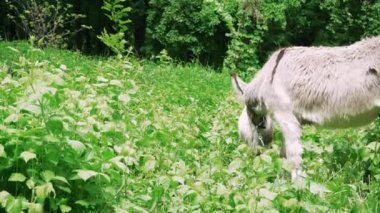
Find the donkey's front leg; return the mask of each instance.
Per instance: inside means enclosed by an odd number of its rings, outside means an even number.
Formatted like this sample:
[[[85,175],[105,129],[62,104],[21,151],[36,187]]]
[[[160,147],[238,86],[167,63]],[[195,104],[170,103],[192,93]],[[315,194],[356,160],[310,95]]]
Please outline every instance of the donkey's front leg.
[[[292,162],[293,166],[291,175],[293,180],[300,174],[302,165],[302,146],[300,142],[301,130],[300,124],[294,114],[290,112],[278,112],[274,113],[274,117],[280,126],[284,137],[283,144],[283,149],[285,153],[286,158]]]

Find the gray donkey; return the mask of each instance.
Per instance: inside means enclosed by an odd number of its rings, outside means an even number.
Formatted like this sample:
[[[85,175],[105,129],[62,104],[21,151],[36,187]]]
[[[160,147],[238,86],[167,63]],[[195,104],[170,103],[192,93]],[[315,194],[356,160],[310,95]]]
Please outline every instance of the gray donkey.
[[[365,125],[373,121],[380,113],[380,36],[367,38],[348,46],[334,47],[291,47],[278,50],[270,58],[249,84],[244,83],[236,74],[231,74],[232,84],[239,98],[245,105],[238,122],[240,137],[253,147],[259,144],[269,144],[272,139],[272,120],[276,121],[281,129],[284,137],[283,146],[283,155],[293,163],[292,179],[300,174],[302,163],[302,146],[300,142],[301,130],[301,124],[312,124],[329,128],[345,128]]]

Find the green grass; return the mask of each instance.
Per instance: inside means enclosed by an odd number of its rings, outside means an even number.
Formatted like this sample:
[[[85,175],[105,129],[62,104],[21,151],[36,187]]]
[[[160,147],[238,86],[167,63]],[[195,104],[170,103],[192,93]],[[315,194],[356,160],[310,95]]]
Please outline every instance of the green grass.
[[[377,211],[380,198],[380,157],[376,155],[377,143],[371,143],[379,138],[380,133],[378,125],[373,124],[365,129],[334,131],[319,130],[311,127],[304,127],[303,140],[305,145],[304,166],[307,177],[294,183],[290,182],[289,164],[280,157],[281,135],[278,131],[272,148],[261,148],[259,155],[254,155],[245,144],[238,141],[237,120],[242,107],[234,98],[228,73],[218,73],[196,64],[177,65],[169,63],[158,64],[148,61],[139,62],[133,59],[123,61],[98,57],[89,58],[73,52],[52,49],[40,50],[31,49],[25,42],[0,42],[0,192],[0,201],[7,210],[15,212],[20,209],[70,210],[75,212],[124,210],[134,212],[217,212],[235,211],[242,212],[274,212]],[[20,179],[9,179],[13,174]],[[59,70],[64,64],[68,69]]]

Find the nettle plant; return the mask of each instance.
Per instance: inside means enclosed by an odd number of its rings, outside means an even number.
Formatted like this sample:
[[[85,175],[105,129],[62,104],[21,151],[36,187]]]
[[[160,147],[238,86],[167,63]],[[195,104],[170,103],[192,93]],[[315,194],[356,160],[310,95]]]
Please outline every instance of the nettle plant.
[[[300,7],[303,1],[299,0],[291,0],[280,3],[266,0],[258,0],[230,1],[220,2],[216,0],[210,0],[216,12],[221,16],[223,21],[225,22],[229,32],[227,35],[230,39],[226,56],[223,65],[226,70],[239,72],[244,77],[250,76],[261,66],[259,49],[260,47],[273,29],[270,29],[277,27],[283,30],[286,29],[287,22],[286,17],[286,11],[290,8],[296,8]]]
[[[135,146],[127,138],[123,124],[113,120],[113,116],[117,111],[121,102],[129,101],[129,96],[121,92],[120,86],[125,84],[118,80],[112,80],[99,76],[99,70],[89,73],[67,73],[68,68],[64,65],[54,65],[47,61],[31,61],[22,56],[12,64],[12,73],[7,65],[0,67],[0,121],[0,197],[0,209],[4,208],[7,212],[20,212],[24,210],[31,212],[67,212],[71,211],[86,212],[94,210],[104,212],[110,212],[124,188],[124,176],[135,163]],[[120,77],[109,76],[109,78],[120,79]],[[110,108],[112,104],[116,109]]]
[[[104,44],[110,48],[113,52],[119,56],[124,55],[128,51],[127,47],[128,43],[125,37],[128,30],[128,25],[131,21],[128,18],[131,8],[124,6],[125,0],[104,0],[104,4],[102,8],[105,12],[105,14],[108,18],[113,24],[112,26],[113,34],[105,29],[103,31],[98,37]]]
[[[81,19],[85,17],[85,15],[78,14],[71,12],[73,6],[70,4],[65,4],[58,0],[53,1],[55,4],[49,3],[52,1],[42,0],[30,0],[26,1],[6,0],[11,12],[8,16],[26,35],[34,46],[42,48],[49,46],[60,47],[65,47],[66,42],[69,37],[85,29],[91,29],[91,27],[82,24],[78,29],[72,30],[71,26]]]

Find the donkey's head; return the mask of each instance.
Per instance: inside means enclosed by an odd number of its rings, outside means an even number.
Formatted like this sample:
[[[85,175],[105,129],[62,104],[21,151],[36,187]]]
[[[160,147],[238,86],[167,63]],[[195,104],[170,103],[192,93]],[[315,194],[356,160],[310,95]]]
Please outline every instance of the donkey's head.
[[[245,106],[240,116],[238,124],[240,136],[242,140],[246,141],[251,147],[255,147],[257,144],[262,145],[270,144],[273,136],[272,121],[265,108],[261,102],[256,98],[255,94],[251,94],[247,89],[247,84],[240,79],[234,72],[231,75],[232,84],[237,94],[238,98],[241,102],[245,103]]]

